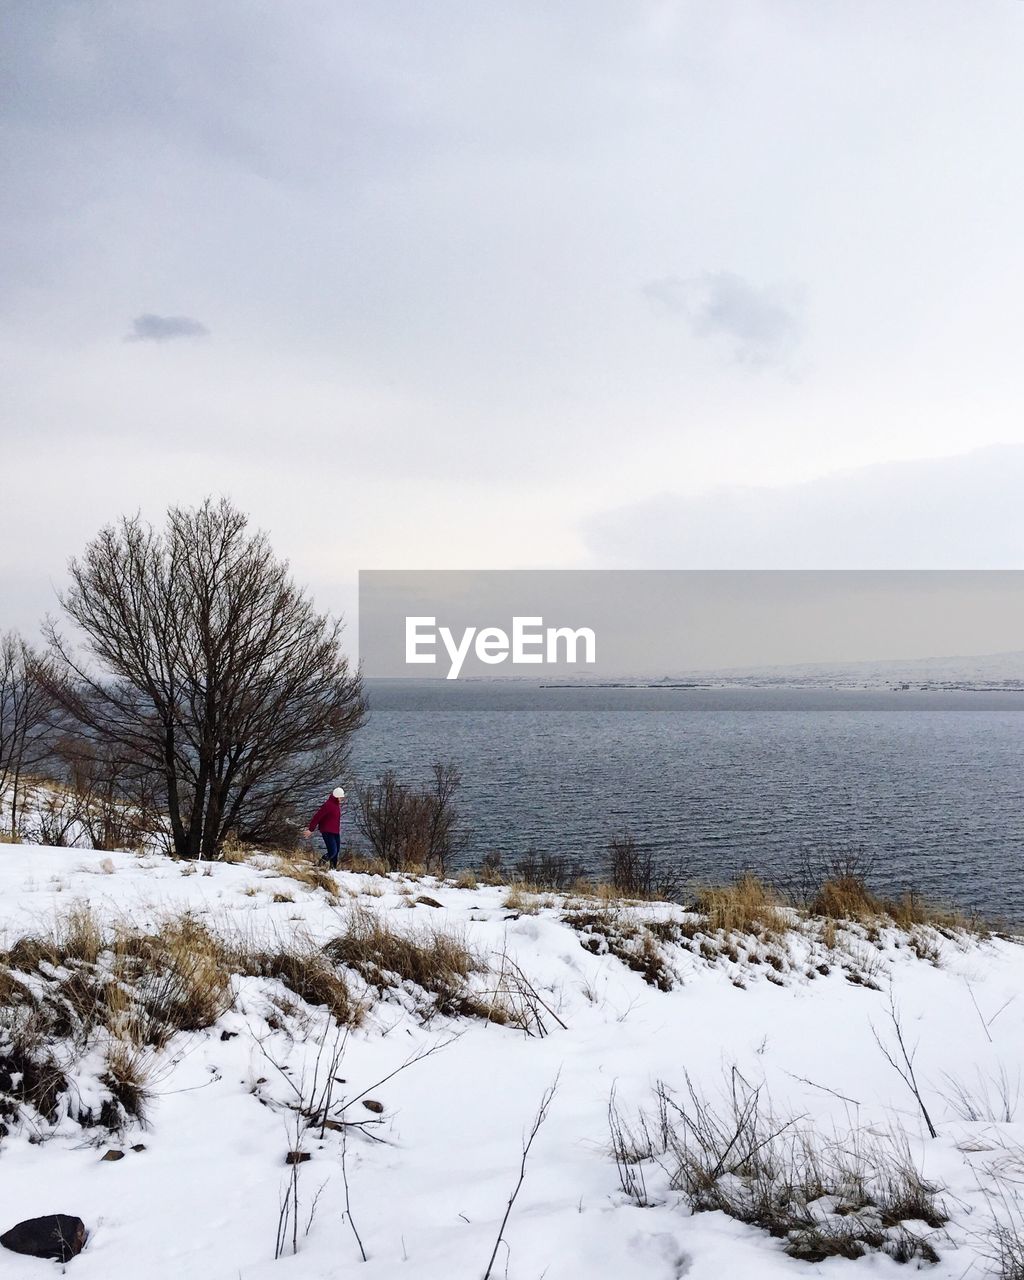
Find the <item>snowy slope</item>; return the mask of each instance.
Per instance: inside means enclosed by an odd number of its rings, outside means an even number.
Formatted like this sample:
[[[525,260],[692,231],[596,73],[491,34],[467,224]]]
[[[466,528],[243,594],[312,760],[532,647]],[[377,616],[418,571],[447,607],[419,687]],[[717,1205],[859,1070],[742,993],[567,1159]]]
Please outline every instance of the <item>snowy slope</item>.
[[[354,907],[386,914],[396,929],[451,929],[499,966],[502,954],[519,964],[552,1011],[544,1037],[470,1018],[434,1018],[424,1027],[411,998],[380,999],[345,1044],[338,1091],[349,1098],[367,1090],[384,1108],[378,1129],[345,1135],[351,1214],[369,1258],[364,1265],[345,1207],[339,1132],[305,1136],[299,1186],[303,1225],[322,1186],[308,1235],[300,1233],[298,1253],[273,1260],[279,1208],[291,1172],[283,1162],[293,1143],[287,1106],[297,1081],[311,1080],[324,1014],[305,1010],[306,1037],[268,1025],[270,980],[236,978],[235,1005],[212,1030],[180,1035],[155,1058],[148,1126],[116,1138],[69,1124],[42,1143],[17,1130],[0,1143],[0,1231],[37,1213],[79,1214],[92,1232],[87,1249],[67,1267],[78,1280],[143,1277],[153,1280],[257,1280],[346,1276],[427,1280],[482,1277],[519,1170],[523,1137],[548,1086],[559,1080],[549,1117],[536,1137],[493,1273],[514,1279],[764,1280],[813,1274],[765,1232],[714,1212],[691,1215],[655,1163],[645,1171],[651,1206],[639,1208],[623,1194],[609,1147],[608,1108],[612,1086],[623,1109],[649,1106],[657,1079],[683,1089],[685,1073],[710,1092],[719,1091],[732,1064],[769,1088],[775,1105],[807,1116],[824,1129],[905,1130],[926,1176],[942,1184],[952,1221],[930,1235],[941,1260],[926,1269],[937,1278],[992,1275],[984,1256],[998,1174],[1024,1175],[1024,1121],[963,1121],[946,1100],[948,1074],[970,1084],[1016,1074],[1024,1055],[1024,949],[1006,940],[937,939],[938,965],[884,939],[868,961],[878,989],[848,980],[841,963],[810,980],[797,938],[792,968],[751,967],[740,979],[735,964],[679,950],[671,959],[678,985],[661,991],[614,956],[587,951],[554,902],[529,915],[505,907],[506,891],[340,873],[338,900],[277,874],[270,866],[215,864],[204,874],[167,859],[0,845],[0,928],[7,943],[82,899],[103,916],[145,924],[182,909],[196,912],[223,935],[330,938]],[[913,1099],[874,1041],[872,1027],[885,1032],[890,988],[916,1052],[916,1069],[940,1136],[929,1140]],[[905,1276],[913,1269],[876,1252],[858,1260],[830,1259],[818,1265],[820,1276]],[[57,1266],[0,1250],[0,1280],[43,1278]],[[381,1085],[376,1083],[430,1046],[442,1046]],[[676,907],[641,908],[656,920],[679,914]],[[119,1162],[99,1158],[111,1145],[127,1152]],[[442,906],[412,905],[424,893]]]

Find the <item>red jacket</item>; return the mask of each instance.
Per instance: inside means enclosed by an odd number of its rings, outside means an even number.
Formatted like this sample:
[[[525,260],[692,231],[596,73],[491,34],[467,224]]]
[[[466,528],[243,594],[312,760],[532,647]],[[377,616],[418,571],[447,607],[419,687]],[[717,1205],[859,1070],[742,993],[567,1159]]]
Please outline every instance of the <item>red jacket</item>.
[[[331,795],[318,810],[308,824],[308,830],[313,831],[319,829],[322,833],[340,835],[342,805],[339,799]]]

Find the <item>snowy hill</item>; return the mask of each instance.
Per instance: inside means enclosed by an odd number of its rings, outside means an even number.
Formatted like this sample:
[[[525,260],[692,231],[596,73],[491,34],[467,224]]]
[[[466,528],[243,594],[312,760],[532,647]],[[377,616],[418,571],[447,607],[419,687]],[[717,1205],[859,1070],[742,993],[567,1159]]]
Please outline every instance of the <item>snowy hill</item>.
[[[928,926],[843,926],[830,919],[725,931],[679,908],[345,872],[320,876],[267,859],[199,867],[156,857],[0,845],[1,1061],[32,1017],[64,1030],[51,1068],[62,1084],[48,1093],[0,1069],[5,1135],[0,1143],[0,1232],[29,1217],[57,1212],[81,1216],[90,1234],[85,1251],[66,1265],[73,1277],[221,1280],[360,1276],[433,1280],[491,1275],[521,1279],[767,1280],[805,1276],[898,1276],[922,1266],[938,1279],[1001,1274],[987,1257],[999,1244],[994,1224],[1017,1222],[1011,1196],[1024,1169],[1024,1112],[1017,1106],[1024,1044],[1024,949],[1012,941]],[[753,1177],[780,1178],[755,1158],[699,1173],[701,1125],[740,1116],[739,1131],[783,1127],[761,1150],[818,1153],[820,1187],[798,1230],[767,1230],[752,1207]],[[0,1280],[50,1275],[54,1265],[0,1249]],[[899,1031],[913,1055],[915,1079],[939,1136],[930,1138],[922,1111],[900,1073]],[[858,1243],[808,1270],[815,1242],[850,1227]],[[528,1154],[522,1186],[500,1231],[539,1106],[556,1087]],[[148,1022],[114,990],[133,976]],[[143,1047],[126,1064],[114,1055],[116,1037]]]

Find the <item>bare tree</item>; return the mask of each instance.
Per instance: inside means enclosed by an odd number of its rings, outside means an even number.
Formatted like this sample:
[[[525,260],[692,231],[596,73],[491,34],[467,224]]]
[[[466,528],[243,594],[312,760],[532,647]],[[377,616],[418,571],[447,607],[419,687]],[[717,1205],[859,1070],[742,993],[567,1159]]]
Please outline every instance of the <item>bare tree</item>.
[[[6,797],[9,807],[9,827],[12,835],[17,834],[25,780],[47,760],[51,749],[48,722],[54,703],[47,686],[53,670],[52,661],[40,656],[18,633],[10,632],[0,638],[0,800]]]
[[[431,782],[421,788],[401,783],[393,770],[386,770],[375,782],[359,789],[354,814],[357,828],[377,857],[394,871],[417,864],[440,876],[445,875],[452,859],[465,843],[461,814],[454,801],[461,782],[461,773],[453,763],[436,762],[433,766]]]
[[[66,614],[85,637],[81,653],[49,625],[55,675],[47,684],[78,733],[103,745],[125,783],[141,790],[155,782],[167,813],[174,852],[188,858],[216,856],[229,830],[257,844],[290,834],[297,809],[310,804],[327,780],[343,775],[350,739],[365,714],[361,685],[340,650],[341,623],[318,613],[260,532],[249,532],[247,516],[226,500],[208,500],[196,509],[171,508],[161,532],[134,516],[104,529],[69,566],[71,585],[60,601]]]

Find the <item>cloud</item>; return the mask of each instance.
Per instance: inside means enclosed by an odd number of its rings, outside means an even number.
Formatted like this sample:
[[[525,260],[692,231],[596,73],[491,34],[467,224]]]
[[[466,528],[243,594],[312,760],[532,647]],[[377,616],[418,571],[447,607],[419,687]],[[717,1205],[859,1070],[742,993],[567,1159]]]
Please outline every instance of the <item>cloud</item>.
[[[209,330],[204,324],[190,317],[182,316],[164,316],[151,313],[145,313],[134,318],[132,322],[132,332],[126,336],[126,341],[134,342],[143,341],[164,342],[182,338],[199,338],[208,336]]]
[[[584,537],[593,559],[603,567],[741,569],[1024,569],[1024,511],[1019,496],[1024,486],[1024,445],[982,448],[965,455],[878,464],[798,484],[721,488],[699,495],[658,494],[637,503],[600,513],[584,525]]]
[[[800,338],[802,330],[798,307],[789,290],[779,286],[759,288],[733,272],[705,272],[689,279],[670,276],[650,281],[643,286],[643,292],[658,311],[686,318],[695,337],[726,340],[737,362],[757,366],[784,362]]]

